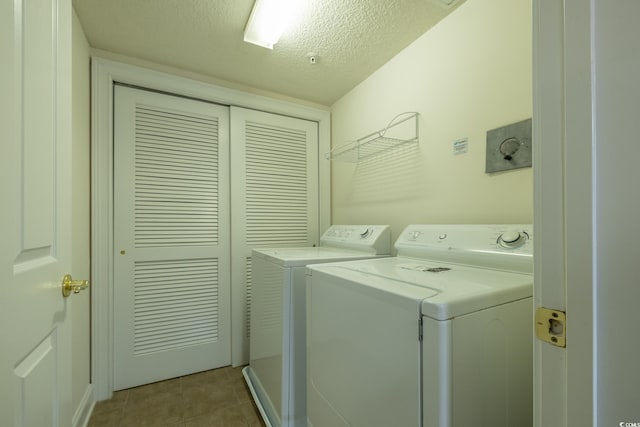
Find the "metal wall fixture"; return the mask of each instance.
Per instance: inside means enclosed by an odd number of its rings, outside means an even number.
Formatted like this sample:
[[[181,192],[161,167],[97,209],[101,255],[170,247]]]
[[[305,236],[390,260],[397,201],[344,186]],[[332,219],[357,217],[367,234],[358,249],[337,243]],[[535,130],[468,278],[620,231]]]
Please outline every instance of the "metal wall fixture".
[[[392,119],[386,127],[358,139],[333,148],[330,152],[325,154],[326,160],[349,162],[355,163],[363,160],[389,151],[408,144],[418,144],[419,140],[419,113],[415,112],[405,112],[399,114]]]
[[[528,119],[488,131],[487,130],[486,145],[486,173],[492,173],[507,170],[527,167],[531,167],[532,163],[532,120]]]

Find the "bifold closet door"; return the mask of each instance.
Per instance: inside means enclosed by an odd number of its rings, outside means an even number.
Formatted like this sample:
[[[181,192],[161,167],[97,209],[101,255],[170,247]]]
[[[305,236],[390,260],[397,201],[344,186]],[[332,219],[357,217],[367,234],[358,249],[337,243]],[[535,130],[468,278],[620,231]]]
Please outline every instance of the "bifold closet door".
[[[231,107],[231,132],[232,136],[231,153],[232,259],[233,319],[234,324],[233,365],[248,364],[251,303],[251,249],[256,248],[294,246],[311,246],[318,243],[319,230],[318,203],[318,126],[316,122],[236,107]]]
[[[114,99],[114,385],[117,390],[227,365],[231,363],[229,169],[229,108],[215,104],[116,85]]]

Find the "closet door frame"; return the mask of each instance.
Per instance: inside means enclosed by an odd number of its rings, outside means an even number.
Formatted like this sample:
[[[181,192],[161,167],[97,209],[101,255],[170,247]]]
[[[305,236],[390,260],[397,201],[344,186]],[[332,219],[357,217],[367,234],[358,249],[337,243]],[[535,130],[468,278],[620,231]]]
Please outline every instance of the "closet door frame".
[[[94,388],[96,400],[109,399],[113,393],[114,364],[113,351],[113,154],[113,95],[115,82],[231,106],[244,107],[318,122],[319,231],[325,230],[330,224],[330,162],[324,160],[324,154],[330,151],[330,111],[293,102],[250,93],[103,58],[92,56],[91,119],[91,281],[94,285],[91,294],[91,381]],[[232,361],[241,360],[233,343],[234,338],[244,333],[243,327],[232,320]]]

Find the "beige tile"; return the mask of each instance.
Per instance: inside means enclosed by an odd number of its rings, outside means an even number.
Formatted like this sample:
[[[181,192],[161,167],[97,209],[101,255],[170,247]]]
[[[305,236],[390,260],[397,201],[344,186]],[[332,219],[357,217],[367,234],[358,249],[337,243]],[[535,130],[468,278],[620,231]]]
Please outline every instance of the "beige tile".
[[[254,404],[241,372],[242,368],[226,367],[116,392],[112,399],[96,404],[89,423],[93,427],[197,427],[201,426],[220,427],[265,427]]]
[[[118,410],[122,410],[127,399],[128,395],[128,390],[114,392],[112,399],[96,402],[93,410],[93,414],[98,414],[106,412],[112,412]]]
[[[254,426],[265,426],[265,425],[259,412],[253,401],[243,403],[239,406],[245,419],[250,425]]]
[[[239,402],[252,402],[253,398],[248,387],[245,383],[243,378],[242,382],[237,381],[233,383],[233,389]]]
[[[185,427],[247,427],[247,422],[239,405],[222,408],[214,410],[209,414],[189,419],[188,417],[185,422]]]
[[[180,378],[181,382],[183,388],[187,388],[195,385],[208,384],[220,384],[229,383],[233,381],[233,379],[229,372],[226,368],[217,369],[203,372],[186,376]]]
[[[120,410],[110,411],[105,411],[98,413],[92,413],[90,420],[87,427],[118,427],[122,419],[123,413],[121,409]]]
[[[183,421],[184,417],[184,406],[181,393],[167,391],[161,393],[139,396],[138,400],[129,400],[124,408],[123,419],[123,426],[156,426],[154,425],[162,426],[173,425]]]
[[[233,384],[226,383],[220,384],[206,384],[194,385],[184,389],[183,394],[185,413],[186,418],[195,417],[208,414],[219,409],[231,406],[238,405],[239,401],[233,389]]]
[[[149,384],[129,389],[129,393],[128,400],[129,402],[133,401],[142,400],[148,397],[159,393],[174,392],[179,392],[181,389],[181,383],[180,378],[176,378]]]
[[[229,378],[235,379],[238,374],[241,376],[241,371],[244,366],[235,368],[231,366],[227,366],[219,369],[226,371],[225,372],[231,377]]]
[[[164,426],[174,426],[183,422],[184,418],[184,407],[181,399],[168,394],[164,396],[155,398],[151,397],[132,406],[126,405],[122,421],[122,427],[141,427]]]
[[[210,399],[217,408],[231,406],[239,404],[240,402],[234,391],[233,385],[229,384],[222,387],[215,387],[209,396]]]
[[[245,418],[239,404],[238,405],[222,408],[217,410],[213,413],[212,418],[224,423],[230,423],[245,422]]]
[[[208,415],[202,415],[197,417],[186,419],[184,423],[185,427],[209,427],[213,424],[212,423],[211,419],[210,421],[211,415],[207,414]]]
[[[242,371],[245,367],[246,366],[241,366],[239,367],[230,367],[224,368],[229,371],[229,374],[233,380],[241,380],[245,381],[243,376]]]
[[[155,393],[156,394],[141,395],[134,399],[129,399],[124,406],[124,412],[131,412],[137,410],[143,409],[150,406],[156,406],[160,404],[167,404],[174,402],[182,403],[182,392],[178,390],[179,391],[167,391]]]

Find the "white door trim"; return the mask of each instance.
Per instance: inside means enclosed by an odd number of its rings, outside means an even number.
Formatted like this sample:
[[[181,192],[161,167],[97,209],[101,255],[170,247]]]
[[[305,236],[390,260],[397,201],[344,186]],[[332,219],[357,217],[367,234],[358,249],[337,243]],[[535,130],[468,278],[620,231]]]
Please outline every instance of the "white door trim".
[[[567,0],[561,1],[533,0],[533,82],[534,112],[533,116],[534,150],[534,229],[535,236],[534,306],[567,311],[567,346],[564,350],[536,340],[534,350],[534,426],[561,425],[571,427],[594,425],[595,389],[594,327],[595,323],[594,297],[594,218],[595,212],[593,192],[595,187],[593,116],[592,21],[591,3],[583,0]]]
[[[95,388],[96,401],[110,398],[113,392],[113,328],[112,323],[113,279],[113,143],[113,83],[118,82],[219,103],[266,111],[319,122],[319,151],[318,156],[321,160],[330,149],[330,112],[291,102],[248,93],[101,58],[92,57],[91,168],[91,237],[91,281],[93,285],[91,300],[91,310],[92,382]],[[330,166],[328,161],[321,161],[319,167],[320,192],[319,197],[320,214],[319,229],[324,231],[330,224]],[[232,321],[232,364],[237,364],[241,357],[241,343],[233,341],[233,337],[243,333]]]

